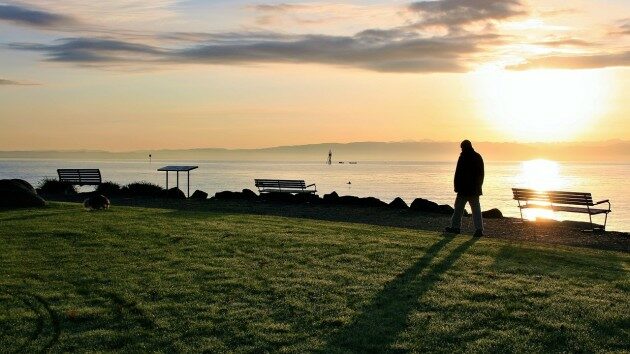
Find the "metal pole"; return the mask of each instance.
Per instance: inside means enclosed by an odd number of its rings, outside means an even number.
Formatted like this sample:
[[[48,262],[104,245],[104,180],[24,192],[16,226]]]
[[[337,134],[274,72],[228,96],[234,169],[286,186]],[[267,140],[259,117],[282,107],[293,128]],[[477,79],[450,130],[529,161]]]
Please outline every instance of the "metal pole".
[[[190,196],[190,171],[188,171],[187,176],[187,194],[189,198]]]
[[[168,171],[166,171],[166,188],[168,191]]]
[[[179,171],[176,172],[177,180],[177,188],[179,188]]]

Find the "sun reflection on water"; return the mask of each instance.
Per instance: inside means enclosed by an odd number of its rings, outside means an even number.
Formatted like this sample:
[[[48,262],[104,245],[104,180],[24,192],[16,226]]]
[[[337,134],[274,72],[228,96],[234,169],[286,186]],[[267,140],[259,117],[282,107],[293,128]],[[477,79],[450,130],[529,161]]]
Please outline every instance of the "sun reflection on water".
[[[561,170],[560,166],[557,162],[544,159],[536,159],[534,160],[524,161],[521,165],[521,171],[517,178],[517,185],[524,188],[528,188],[542,191],[561,190],[565,187],[565,183],[561,175]],[[532,208],[530,209],[523,209],[523,217],[529,220],[535,220],[539,218],[544,219],[562,220],[559,215],[550,210]]]

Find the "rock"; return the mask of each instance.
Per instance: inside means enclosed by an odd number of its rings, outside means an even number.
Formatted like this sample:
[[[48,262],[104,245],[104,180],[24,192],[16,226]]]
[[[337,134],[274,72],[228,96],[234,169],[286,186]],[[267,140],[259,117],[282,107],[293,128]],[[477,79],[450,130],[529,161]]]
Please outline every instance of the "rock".
[[[350,206],[355,205],[359,205],[360,203],[360,198],[356,196],[341,196],[337,198],[336,203],[336,204],[341,205],[348,205]]]
[[[265,193],[261,194],[260,198],[265,201],[269,202],[278,203],[291,204],[299,202],[298,198],[290,193],[275,192],[271,192],[269,193]]]
[[[253,191],[249,189],[243,189],[241,193],[243,199],[252,200],[256,200],[258,199],[258,195]]]
[[[323,201],[327,203],[335,203],[339,199],[339,195],[334,191],[333,192],[329,194],[325,194],[323,197]]]
[[[449,205],[439,205],[438,208],[437,212],[441,214],[450,215],[452,215],[454,211],[454,208]]]
[[[162,193],[162,197],[173,199],[186,199],[186,196],[184,192],[180,189],[176,187],[173,187],[173,188],[166,190]]]
[[[389,207],[397,209],[407,209],[408,207],[408,206],[405,201],[401,198],[399,197],[397,197],[389,203]]]
[[[228,191],[224,191],[215,193],[214,198],[218,200],[235,200],[242,199],[242,195],[240,192]]]
[[[488,219],[497,218],[503,218],[503,214],[502,213],[499,209],[495,208],[485,211],[482,212],[482,216],[485,218],[490,218]]]
[[[20,179],[12,179],[9,181],[11,181],[16,184],[19,185],[30,192],[35,194],[37,193],[35,189],[31,184],[24,180]]]
[[[110,205],[110,201],[105,196],[98,194],[96,194],[91,196],[84,200],[84,207],[89,210],[104,210],[108,209]]]
[[[438,212],[439,206],[437,203],[421,198],[417,198],[411,203],[410,207],[411,209],[416,211],[431,212]]]
[[[319,203],[322,201],[320,197],[318,195],[310,193],[300,193],[302,194],[298,194],[293,197],[294,202],[298,203],[315,204]]]
[[[200,190],[195,190],[193,194],[190,197],[190,199],[202,200],[206,200],[208,196],[208,193],[205,192]]]
[[[387,206],[387,203],[384,202],[377,198],[373,197],[366,197],[364,198],[360,198],[359,204],[360,206],[371,207],[378,207]]]
[[[38,196],[34,189],[28,182],[21,180],[13,180],[5,179],[0,181],[0,207],[38,207],[45,206],[46,202],[42,198]]]
[[[368,207],[375,207],[386,206],[386,203],[376,198],[372,197],[366,197],[362,198],[355,196],[342,196],[335,199],[331,202],[338,205],[355,206]]]

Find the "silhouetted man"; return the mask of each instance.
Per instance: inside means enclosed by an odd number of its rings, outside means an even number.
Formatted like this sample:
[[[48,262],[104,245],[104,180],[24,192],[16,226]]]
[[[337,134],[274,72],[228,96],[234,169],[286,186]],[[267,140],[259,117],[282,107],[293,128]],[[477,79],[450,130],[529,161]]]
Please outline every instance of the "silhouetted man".
[[[455,202],[454,211],[451,222],[451,226],[444,230],[451,233],[459,233],[461,226],[461,220],[466,203],[469,203],[472,210],[473,219],[476,230],[473,236],[478,237],[483,236],[483,223],[479,198],[482,194],[482,186],[484,178],[484,163],[481,155],[474,150],[470,141],[465,139],[460,145],[462,151],[458,160],[454,178],[454,190],[457,194]]]

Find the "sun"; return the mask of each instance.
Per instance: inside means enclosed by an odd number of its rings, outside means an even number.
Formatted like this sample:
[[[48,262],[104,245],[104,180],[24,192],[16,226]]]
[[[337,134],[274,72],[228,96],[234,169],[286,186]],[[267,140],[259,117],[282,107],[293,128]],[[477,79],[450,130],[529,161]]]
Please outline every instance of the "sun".
[[[474,87],[483,113],[493,128],[505,134],[508,138],[531,142],[570,140],[594,127],[597,118],[603,114],[607,106],[605,100],[608,95],[610,78],[605,70],[535,70],[518,72],[492,68],[484,68],[474,73]]]

